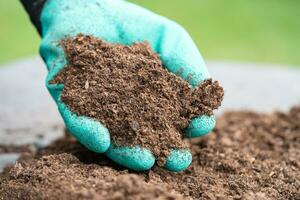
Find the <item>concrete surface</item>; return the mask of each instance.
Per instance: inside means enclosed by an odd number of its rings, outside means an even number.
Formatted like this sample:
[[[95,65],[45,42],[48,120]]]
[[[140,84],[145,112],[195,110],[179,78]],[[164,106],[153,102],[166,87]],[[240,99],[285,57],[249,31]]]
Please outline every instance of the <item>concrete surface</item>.
[[[57,111],[56,106],[47,91],[44,82],[47,72],[43,63],[39,57],[35,57],[10,63],[0,68],[0,144],[14,144],[18,145],[27,144],[32,144],[38,147],[44,146],[62,135],[63,131],[63,123]],[[265,112],[269,112],[275,110],[287,110],[293,105],[300,104],[300,70],[295,68],[289,68],[285,66],[278,66],[263,64],[217,62],[208,62],[209,69],[213,78],[220,81],[225,90],[225,95],[222,107],[217,114],[219,114],[227,110],[232,110],[245,109]],[[7,163],[12,163],[18,158],[18,154],[2,154],[0,157],[0,169]]]
[[[0,154],[0,171],[1,173],[5,166],[6,166],[10,164],[14,164],[16,161],[20,156],[20,154],[18,153],[3,153],[5,154]]]

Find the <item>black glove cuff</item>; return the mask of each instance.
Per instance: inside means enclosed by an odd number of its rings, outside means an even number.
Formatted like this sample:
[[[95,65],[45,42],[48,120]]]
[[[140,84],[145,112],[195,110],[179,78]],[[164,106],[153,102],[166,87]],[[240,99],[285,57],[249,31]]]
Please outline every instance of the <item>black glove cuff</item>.
[[[46,1],[47,0],[20,0],[30,17],[31,21],[34,25],[41,36],[41,24],[40,17],[42,9]]]

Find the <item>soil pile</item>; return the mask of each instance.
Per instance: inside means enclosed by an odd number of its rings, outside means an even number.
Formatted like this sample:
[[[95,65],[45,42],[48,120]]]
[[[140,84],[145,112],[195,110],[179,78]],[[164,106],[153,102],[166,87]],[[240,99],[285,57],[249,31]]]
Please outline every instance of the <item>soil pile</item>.
[[[79,35],[75,37],[66,39],[61,42],[69,64],[49,83],[62,84],[66,85],[62,92],[62,101],[76,114],[90,117],[102,122],[109,130],[114,144],[118,146],[131,146],[138,145],[150,149],[156,157],[162,159],[167,156],[170,148],[187,148],[183,140],[182,130],[187,127],[192,118],[204,114],[211,115],[213,110],[220,106],[223,96],[223,90],[219,83],[209,79],[193,90],[186,81],[164,69],[159,56],[153,52],[150,46],[147,42],[134,44],[130,46],[126,46],[106,43],[101,40],[91,36]],[[191,73],[190,78],[193,78]]]
[[[220,117],[215,131],[206,137],[195,139],[190,142],[192,154],[194,159],[192,164],[186,171],[178,173],[169,172],[157,166],[147,172],[137,173],[126,170],[101,155],[90,152],[69,136],[58,141],[34,155],[26,153],[16,165],[5,171],[0,179],[0,199],[16,199],[21,197],[25,199],[112,199],[116,200],[129,199],[262,199],[300,199],[300,107],[295,107],[287,113],[277,112],[269,115],[250,112],[233,112],[227,113]]]

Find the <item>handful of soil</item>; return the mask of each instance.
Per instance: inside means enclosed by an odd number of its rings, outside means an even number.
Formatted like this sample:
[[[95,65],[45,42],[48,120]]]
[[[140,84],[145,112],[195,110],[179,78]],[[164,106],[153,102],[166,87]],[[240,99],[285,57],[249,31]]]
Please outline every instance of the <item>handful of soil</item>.
[[[53,84],[64,84],[61,99],[69,108],[73,112],[80,116],[87,116],[103,123],[109,130],[113,143],[118,146],[132,146],[137,145],[150,149],[158,159],[160,165],[164,165],[164,159],[169,153],[170,149],[188,148],[183,139],[183,131],[194,117],[205,114],[212,115],[212,111],[220,106],[223,96],[223,90],[219,83],[210,79],[206,80],[193,90],[185,80],[166,70],[157,54],[153,52],[148,42],[139,43],[127,46],[106,43],[101,40],[91,36],[85,36],[80,34],[75,37],[64,39],[61,43],[64,49],[68,63],[66,67],[59,72],[54,79],[49,82]]]

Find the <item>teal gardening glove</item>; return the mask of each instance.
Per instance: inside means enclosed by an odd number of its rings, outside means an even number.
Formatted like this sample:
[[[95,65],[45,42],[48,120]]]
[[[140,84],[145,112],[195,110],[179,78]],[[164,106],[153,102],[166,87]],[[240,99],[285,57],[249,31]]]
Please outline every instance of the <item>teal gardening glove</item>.
[[[104,153],[112,160],[128,168],[138,171],[150,169],[155,164],[155,159],[152,153],[147,149],[142,148],[138,146],[134,147],[116,147],[111,142],[109,132],[101,123],[85,116],[78,116],[71,112],[65,104],[61,101],[60,97],[64,86],[61,84],[49,84],[49,82],[67,63],[63,50],[59,43],[63,38],[74,36],[80,33],[88,35],[92,35],[108,42],[129,45],[135,42],[148,41],[156,52],[160,55],[164,65],[170,72],[177,74],[187,81],[194,87],[209,77],[205,64],[196,46],[186,31],[176,23],[131,3],[121,0],[47,0],[40,15],[42,41],[40,48],[40,53],[46,64],[49,71],[46,84],[52,96],[57,104],[59,110],[69,132],[75,136],[80,143],[90,150],[99,153]],[[203,115],[193,119],[185,132],[186,137],[190,138],[204,135],[211,131],[215,125],[215,120],[214,116],[207,116]],[[167,159],[165,168],[171,171],[180,171],[186,169],[190,164],[192,160],[191,153],[185,149],[173,149]]]

